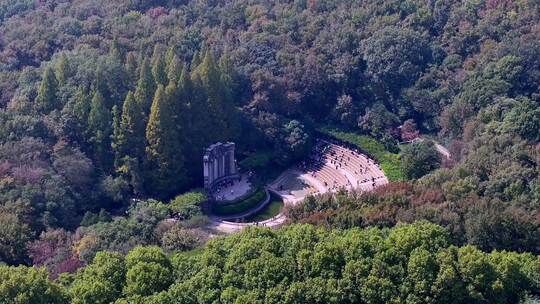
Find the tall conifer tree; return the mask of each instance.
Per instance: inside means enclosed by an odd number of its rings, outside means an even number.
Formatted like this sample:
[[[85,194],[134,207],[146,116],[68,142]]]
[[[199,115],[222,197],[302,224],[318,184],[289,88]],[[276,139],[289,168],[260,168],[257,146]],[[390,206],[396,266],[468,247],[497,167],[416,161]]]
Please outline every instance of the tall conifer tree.
[[[163,86],[159,85],[154,98],[146,130],[146,134],[147,144],[146,151],[149,163],[149,174],[151,182],[151,188],[158,196],[167,197],[171,195],[176,191],[184,186],[185,178],[183,150],[175,124],[173,105],[167,95]]]
[[[53,68],[49,67],[45,69],[36,100],[38,108],[46,112],[59,108],[59,102],[57,96],[58,84]]]
[[[112,42],[109,51],[109,57],[114,59],[122,63],[124,58],[121,47],[120,46],[116,37],[115,37]]]
[[[134,96],[136,101],[138,102],[144,116],[145,121],[147,120],[150,109],[155,91],[156,87],[156,84],[153,77],[148,59],[144,59],[141,66],[140,71],[139,79],[137,85]]]
[[[180,78],[182,71],[183,66],[182,63],[177,56],[173,56],[170,63],[169,63],[167,72],[167,76],[169,83],[172,82],[178,82]]]
[[[142,176],[141,172],[142,164],[145,158],[145,127],[141,111],[139,105],[136,101],[132,92],[128,92],[122,108],[122,112],[115,127],[113,139],[113,149],[115,153],[115,162],[116,172],[125,177],[133,188],[134,192],[139,195],[142,191]]]
[[[230,95],[224,86],[219,68],[216,63],[212,53],[209,49],[205,55],[204,59],[197,69],[196,74],[198,74],[207,96],[208,114],[212,121],[221,132],[214,134],[213,140],[230,140],[238,131],[238,121],[234,107],[230,99]]]
[[[96,162],[100,164],[103,168],[108,169],[111,163],[110,160],[110,151],[111,119],[111,112],[107,109],[103,95],[98,91],[96,91],[92,99],[88,119],[88,132],[91,136],[90,141],[92,144]]]
[[[70,68],[68,59],[65,53],[62,53],[59,58],[56,64],[55,69],[55,75],[57,79],[59,85],[65,85],[67,81],[70,76]]]
[[[138,78],[137,69],[137,59],[134,53],[133,52],[129,52],[126,57],[125,69],[130,82],[130,87],[135,84]]]
[[[192,57],[191,66],[192,71],[196,68],[201,64],[201,60],[200,53],[197,51],[195,51]]]
[[[167,73],[166,68],[167,70],[166,62],[163,56],[161,49],[159,45],[155,45],[154,51],[151,64],[152,64],[152,73],[154,77],[156,83],[165,86],[167,85]]]
[[[126,156],[142,159],[144,155],[145,135],[145,127],[142,115],[142,112],[139,105],[136,101],[132,92],[129,91],[123,104],[122,111],[118,126],[118,129],[115,133],[115,151],[117,154],[117,158],[121,159]]]

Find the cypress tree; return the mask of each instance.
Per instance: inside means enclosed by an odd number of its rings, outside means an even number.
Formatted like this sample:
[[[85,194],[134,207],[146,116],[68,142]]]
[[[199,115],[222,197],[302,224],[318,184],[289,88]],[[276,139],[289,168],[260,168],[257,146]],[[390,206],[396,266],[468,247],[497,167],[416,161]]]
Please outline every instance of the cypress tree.
[[[177,57],[176,54],[175,49],[172,45],[167,51],[165,59],[166,63],[167,69],[169,69],[170,65],[175,57]]]
[[[155,45],[154,52],[152,58],[152,73],[154,77],[156,83],[165,86],[167,83],[167,78],[166,63],[164,59],[159,45]]]
[[[138,75],[137,74],[137,60],[133,52],[129,52],[126,57],[125,69],[127,74],[130,81],[130,88],[137,80]]]
[[[231,137],[234,137],[240,134],[240,120],[235,105],[235,101],[238,97],[238,92],[242,91],[238,89],[238,76],[230,60],[229,54],[225,53],[220,59],[218,69],[219,69],[222,94],[222,98],[223,107],[226,113],[227,125]]]
[[[124,62],[124,58],[123,53],[115,38],[112,43],[110,48],[109,53],[106,59],[107,73],[107,84],[109,91],[109,97],[111,101],[111,105],[113,104],[115,105],[120,103],[126,94],[127,88],[130,87],[130,79],[128,74],[125,68]]]
[[[168,66],[167,76],[169,83],[172,82],[178,82],[179,79],[181,75],[183,67],[182,63],[178,58],[177,56],[174,56]]]
[[[238,91],[238,75],[232,64],[230,60],[230,56],[228,52],[227,52],[221,56],[219,60],[219,68],[221,72],[222,83],[227,91],[228,91],[231,99],[234,93]]]
[[[87,128],[88,115],[90,108],[90,100],[83,86],[77,88],[75,95],[69,99],[67,103],[62,110],[63,119],[65,122],[65,129],[71,140],[81,143],[87,140],[86,134]]]
[[[198,75],[207,97],[207,112],[211,122],[213,122],[215,129],[220,131],[214,133],[212,139],[214,141],[221,141],[230,139],[232,131],[232,118],[231,109],[232,105],[228,104],[227,99],[227,93],[223,86],[221,76],[211,51],[207,51],[202,63],[199,66],[196,71],[196,75]]]
[[[147,120],[150,109],[152,103],[152,99],[154,95],[156,87],[156,84],[152,75],[151,69],[148,60],[144,59],[141,66],[140,70],[140,74],[134,96],[136,101],[138,102],[144,116],[145,121]]]
[[[178,84],[179,94],[179,98],[184,102],[186,106],[189,105],[190,102],[193,97],[193,85],[188,67],[185,65],[183,65],[182,68],[180,75]]]
[[[206,97],[201,86],[199,86],[198,94],[194,94],[195,90],[188,68],[184,65],[178,85],[178,106],[180,109],[177,123],[180,129],[187,133],[183,136],[185,149],[186,167],[188,171],[188,176],[194,179],[200,176],[199,172],[202,165],[201,153],[206,145],[210,142],[208,134],[213,128],[210,123],[206,114],[207,107],[206,104]],[[189,135],[187,132],[189,129]]]
[[[195,133],[202,143],[201,147],[215,141],[214,136],[215,138],[214,131],[217,129],[211,126],[212,118],[209,111],[208,99],[203,85],[199,75],[196,73],[191,73],[191,79],[184,79],[181,81],[182,85],[182,94],[190,92],[197,92],[197,94],[192,94],[189,100],[189,111],[191,119],[191,126]]]
[[[59,85],[65,85],[67,81],[70,76],[70,68],[69,64],[68,59],[65,53],[62,53],[59,58],[56,64],[55,69],[55,74]]]
[[[42,80],[39,87],[38,94],[36,99],[37,107],[45,112],[49,112],[52,110],[59,108],[59,102],[57,97],[58,83],[56,77],[52,68],[49,67],[45,69]]]
[[[114,143],[114,149],[117,155],[117,159],[121,159],[126,156],[129,156],[135,158],[142,159],[144,155],[145,135],[145,127],[141,109],[136,101],[132,92],[129,91],[123,104],[121,116],[118,125],[118,130],[115,130]]]
[[[174,113],[173,107],[163,87],[159,85],[154,98],[146,130],[146,134],[147,144],[146,151],[150,166],[149,174],[152,190],[156,191],[156,194],[165,197],[172,195],[176,190],[184,186],[185,177],[183,151],[175,124]]]
[[[109,57],[113,59],[122,63],[123,59],[123,56],[122,51],[119,45],[116,37],[115,37],[112,42],[109,51]]]
[[[193,55],[191,63],[191,69],[193,70],[201,64],[200,52],[196,51],[195,52]]]
[[[91,101],[88,93],[84,86],[79,86],[76,94],[74,97],[74,115],[78,123],[78,125],[81,131],[87,129],[88,122],[88,118],[90,110]]]
[[[111,123],[111,115],[105,104],[104,96],[99,91],[95,91],[94,95],[92,99],[88,119],[88,132],[91,136],[90,141],[92,144],[96,163],[100,163],[103,168],[107,169],[111,163],[110,160],[109,153],[111,129],[110,127]]]
[[[113,109],[113,126],[114,126],[112,147],[115,154],[115,171],[128,181],[132,188],[134,193],[138,195],[143,192],[142,187],[143,181],[141,171],[142,163],[144,159],[145,137],[144,138],[145,127],[142,118],[142,114],[132,92],[128,92],[122,108],[122,113],[114,114],[116,106]]]
[[[95,77],[93,85],[93,88],[94,92],[99,92],[103,98],[105,105],[112,107],[108,101],[107,99],[110,95],[109,86],[107,77],[106,68],[105,69],[106,64],[105,60],[103,60],[98,63],[95,73]]]
[[[114,153],[115,158],[114,159],[114,166],[118,168],[120,161],[121,157],[119,149],[120,147],[118,144],[118,139],[120,135],[120,128],[121,114],[117,106],[115,105],[112,109],[112,129],[111,146]]]

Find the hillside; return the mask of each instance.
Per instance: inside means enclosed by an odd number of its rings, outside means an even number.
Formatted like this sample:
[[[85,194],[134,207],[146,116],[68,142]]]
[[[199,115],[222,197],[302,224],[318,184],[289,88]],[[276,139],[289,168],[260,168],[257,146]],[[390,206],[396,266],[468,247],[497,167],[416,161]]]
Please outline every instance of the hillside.
[[[536,0],[435,1],[419,0],[350,1],[346,0],[150,0],[8,0],[0,2],[0,255],[0,303],[170,303],[172,297],[181,303],[519,303],[527,295],[540,296],[539,262],[540,242],[540,7]],[[342,191],[307,197],[304,201],[285,208],[287,223],[278,230],[254,229],[223,238],[208,226],[208,193],[203,193],[202,151],[215,142],[235,141],[239,164],[256,175],[257,187],[263,187],[283,171],[306,160],[321,137],[348,145],[374,159],[391,182],[372,191]],[[415,229],[426,229],[440,237],[440,244],[427,246]],[[447,148],[451,158],[440,157],[436,142]],[[406,242],[402,246],[389,241],[397,232]],[[405,144],[420,135],[426,140]],[[306,230],[305,239],[295,234],[299,230]],[[447,297],[460,288],[460,297]],[[270,263],[289,266],[277,270]],[[365,249],[358,239],[369,239]],[[227,244],[243,246],[236,251]]]

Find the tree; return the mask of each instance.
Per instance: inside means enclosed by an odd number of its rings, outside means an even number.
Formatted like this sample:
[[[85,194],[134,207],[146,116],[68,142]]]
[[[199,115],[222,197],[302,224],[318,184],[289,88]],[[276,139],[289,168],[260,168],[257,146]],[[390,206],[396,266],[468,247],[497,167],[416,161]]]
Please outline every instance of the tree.
[[[52,68],[51,67],[47,67],[44,72],[41,83],[39,87],[38,94],[36,100],[38,108],[46,112],[59,108],[59,101],[57,96],[58,84],[56,77]]]
[[[111,115],[105,104],[103,96],[99,91],[96,91],[92,99],[88,119],[89,134],[91,135],[90,141],[93,145],[93,151],[95,156],[95,160],[101,164],[106,169],[111,162],[109,158],[111,126]]]
[[[48,280],[48,275],[44,268],[38,268],[22,266],[14,267],[0,266],[0,303],[27,304],[67,304],[69,301],[65,291],[60,285]]]
[[[117,62],[122,63],[123,59],[124,55],[123,57],[122,51],[118,42],[118,39],[115,37],[112,42],[109,51],[109,56],[112,60]]]
[[[289,153],[285,153],[284,156],[290,155],[293,160],[299,159],[305,155],[311,148],[311,139],[308,133],[306,133],[305,128],[298,120],[292,120],[283,126],[283,137],[281,145],[287,149]],[[285,159],[285,163],[290,160]]]
[[[137,247],[126,256],[126,268],[127,266],[125,293],[129,295],[136,295],[147,296],[165,289],[173,282],[172,271],[170,262],[163,252],[159,247]]]
[[[431,52],[425,40],[417,33],[412,30],[394,27],[386,27],[374,33],[370,38],[363,41],[363,57],[367,64],[367,72],[377,81],[381,82],[395,92],[411,83],[416,78],[431,59]]]
[[[135,55],[133,52],[129,52],[126,57],[125,69],[128,77],[130,81],[130,86],[134,84],[137,80],[138,79],[137,68],[137,60]]]
[[[521,102],[516,106],[507,114],[505,116],[501,128],[503,132],[514,132],[525,138],[536,142],[540,141],[540,107],[535,103],[527,99]]]
[[[383,103],[377,103],[372,106],[366,109],[365,114],[358,118],[358,126],[362,129],[366,131],[371,133],[374,137],[380,137],[384,134],[387,133],[395,126],[399,123],[399,118],[394,114],[387,109]]]
[[[156,85],[148,59],[144,59],[141,65],[139,78],[134,95],[136,101],[138,102],[143,114],[145,121],[147,121],[150,110],[152,104],[152,100],[156,89]]]
[[[84,270],[77,275],[70,289],[73,304],[105,304],[114,302],[121,294],[125,281],[126,270],[123,257],[119,253],[98,252],[91,264],[87,266]]]
[[[0,261],[11,263],[20,263],[25,261],[27,257],[27,243],[33,238],[32,232],[28,224],[23,222],[16,214],[0,211],[0,225],[3,229],[0,229]]]
[[[163,86],[159,85],[153,101],[149,119],[146,130],[146,139],[148,144],[146,148],[147,155],[150,165],[149,173],[153,192],[165,197],[170,195],[177,189],[181,188],[185,180],[184,161],[182,144],[178,139],[178,134],[175,123],[174,114],[174,109],[171,98],[165,92]]]
[[[441,158],[432,141],[423,141],[421,142],[412,143],[405,146],[402,151],[401,158],[402,165],[405,173],[408,178],[412,179],[421,177],[435,169],[440,167],[441,162]]]
[[[182,63],[176,55],[174,55],[167,67],[167,75],[168,83],[178,83],[180,79],[183,69],[183,65]]]
[[[206,94],[208,107],[206,111],[208,118],[214,126],[213,129],[217,131],[211,133],[211,139],[215,141],[219,140],[223,141],[232,139],[239,130],[238,122],[235,108],[232,102],[230,93],[223,83],[220,71],[215,61],[214,56],[208,49],[202,62],[197,68],[195,73],[199,78]]]
[[[408,119],[402,124],[400,132],[401,140],[405,141],[409,141],[413,140],[417,138],[419,134],[415,121],[412,119]]]
[[[163,56],[160,45],[156,45],[153,54],[151,63],[152,65],[152,74],[154,78],[157,85],[161,85],[166,86],[167,84],[167,67],[166,62]]]
[[[123,166],[124,165],[122,160],[125,156],[136,159],[142,160],[144,156],[145,138],[145,128],[143,116],[139,103],[137,103],[132,92],[128,92],[128,93],[122,107],[122,113],[118,127],[114,131],[114,137],[113,148],[116,153],[116,158],[118,161],[118,167]]]
[[[55,69],[55,74],[59,85],[64,85],[68,82],[67,81],[71,74],[69,63],[68,59],[65,53],[61,53],[61,54],[56,64]]]
[[[407,277],[404,282],[404,284],[407,289],[406,303],[412,304],[421,303],[437,303],[432,292],[432,287],[436,279],[439,265],[438,264],[435,256],[427,250],[422,248],[417,248],[412,252],[407,265]]]
[[[169,231],[165,232],[162,238],[162,245],[164,249],[170,252],[181,251],[188,251],[193,249],[197,247],[201,242],[201,238],[194,232],[192,230],[183,228],[179,225],[174,225]]]
[[[88,140],[89,136],[87,132],[88,132],[88,118],[90,110],[91,104],[91,99],[87,91],[84,87],[80,86],[77,90],[76,94],[73,98],[73,106],[70,110],[75,120],[75,132],[78,140],[83,141]]]
[[[355,127],[357,123],[358,117],[358,110],[354,103],[353,103],[351,95],[341,95],[338,99],[333,112],[333,116],[336,121],[342,124],[347,127]]]

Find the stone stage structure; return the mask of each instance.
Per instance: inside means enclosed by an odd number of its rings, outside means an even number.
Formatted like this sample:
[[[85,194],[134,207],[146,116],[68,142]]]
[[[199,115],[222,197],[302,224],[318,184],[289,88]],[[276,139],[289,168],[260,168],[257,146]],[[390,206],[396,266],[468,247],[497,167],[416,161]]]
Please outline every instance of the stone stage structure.
[[[231,142],[223,143],[219,142],[207,148],[203,157],[204,181],[204,186],[207,191],[211,193],[217,184],[224,181],[234,178],[239,178],[235,157],[235,144]]]

